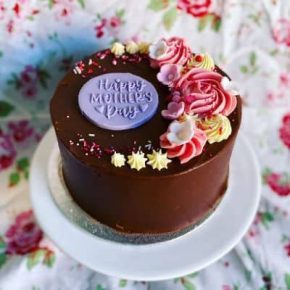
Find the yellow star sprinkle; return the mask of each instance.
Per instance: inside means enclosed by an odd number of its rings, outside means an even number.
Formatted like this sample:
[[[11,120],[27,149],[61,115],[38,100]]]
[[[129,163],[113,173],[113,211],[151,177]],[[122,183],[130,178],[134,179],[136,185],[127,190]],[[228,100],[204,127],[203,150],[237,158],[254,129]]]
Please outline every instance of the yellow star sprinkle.
[[[162,169],[166,169],[168,168],[168,164],[172,162],[171,160],[167,158],[167,153],[162,153],[162,152],[160,149],[157,153],[154,149],[152,154],[147,154],[147,156],[149,160],[147,163],[149,165],[154,169],[158,169],[159,171]]]
[[[126,160],[124,155],[120,153],[114,152],[114,153],[111,157],[111,161],[112,165],[114,165],[116,167],[121,167],[125,165],[125,162]]]
[[[130,155],[129,154],[127,163],[129,164],[131,169],[136,169],[138,172],[141,169],[146,167],[145,162],[146,164],[147,159],[148,158],[144,157],[144,153],[139,151],[136,153],[132,152],[132,155]]]

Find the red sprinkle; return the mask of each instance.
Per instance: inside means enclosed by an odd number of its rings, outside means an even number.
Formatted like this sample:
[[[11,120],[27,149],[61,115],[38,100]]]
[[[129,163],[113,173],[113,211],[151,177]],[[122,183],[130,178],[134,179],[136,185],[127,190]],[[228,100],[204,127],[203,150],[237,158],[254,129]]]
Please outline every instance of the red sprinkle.
[[[112,155],[113,154],[115,150],[109,148],[105,148],[104,151],[105,154]]]
[[[196,55],[195,58],[195,59],[197,62],[201,62],[203,59],[204,58],[200,55]]]

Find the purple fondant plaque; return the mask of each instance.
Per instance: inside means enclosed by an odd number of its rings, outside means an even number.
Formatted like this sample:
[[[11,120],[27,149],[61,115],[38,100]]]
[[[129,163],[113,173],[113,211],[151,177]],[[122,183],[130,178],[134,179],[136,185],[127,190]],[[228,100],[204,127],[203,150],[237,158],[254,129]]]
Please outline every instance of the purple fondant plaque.
[[[78,96],[78,101],[81,112],[93,123],[102,128],[113,130],[123,130],[135,128],[147,122],[156,112],[158,105],[158,93],[152,84],[146,80],[138,76],[128,73],[108,73],[92,78],[82,86]]]

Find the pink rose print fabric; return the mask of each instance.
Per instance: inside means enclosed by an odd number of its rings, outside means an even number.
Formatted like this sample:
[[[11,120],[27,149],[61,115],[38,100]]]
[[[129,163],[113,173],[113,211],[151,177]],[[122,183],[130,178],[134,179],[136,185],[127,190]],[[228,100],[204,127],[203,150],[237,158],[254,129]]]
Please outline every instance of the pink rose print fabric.
[[[0,290],[76,289],[81,290],[146,290],[290,290],[290,70],[290,2],[286,0],[253,1],[249,0],[121,0],[94,0],[0,0]],[[239,91],[243,99],[243,119],[241,133],[247,137],[258,158],[262,180],[262,200],[255,218],[246,235],[232,251],[212,265],[198,272],[164,281],[131,281],[94,272],[65,254],[42,231],[34,217],[29,197],[29,174],[31,159],[40,140],[50,126],[49,102],[58,82],[66,72],[74,67],[81,72],[84,66],[79,60],[86,55],[109,46],[119,40],[125,42],[132,40],[156,43],[151,52],[152,64],[159,69],[158,80],[171,88],[167,106],[161,113],[164,118],[171,120],[173,124],[161,138],[160,145],[184,162],[202,151],[205,136],[196,127],[194,136],[188,134],[180,141],[178,131],[191,132],[185,124],[177,124],[173,121],[186,111],[196,115],[207,114],[210,109],[228,115],[235,105],[235,98],[216,82],[216,75],[209,71],[187,71],[186,77],[180,80],[180,69],[193,52],[212,55],[215,63],[225,71],[231,79],[232,90]],[[199,90],[207,93],[207,99],[199,100]],[[206,81],[199,81],[199,74],[207,75]],[[166,44],[157,40],[161,38],[167,39]]]

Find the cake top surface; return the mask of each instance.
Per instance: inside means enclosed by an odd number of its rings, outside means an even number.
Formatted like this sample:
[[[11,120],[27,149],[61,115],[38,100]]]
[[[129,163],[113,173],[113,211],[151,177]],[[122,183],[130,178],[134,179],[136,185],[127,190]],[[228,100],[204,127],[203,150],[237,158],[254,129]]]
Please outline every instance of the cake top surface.
[[[194,54],[183,39],[176,37],[162,39],[152,44],[130,42],[126,44],[114,43],[111,48],[96,53],[77,63],[73,69],[67,73],[57,88],[51,102],[51,111],[52,121],[59,139],[80,162],[98,168],[122,174],[133,174],[137,176],[167,176],[173,174],[180,174],[201,165],[218,154],[239,128],[241,116],[241,102],[238,93],[234,91],[229,79],[214,63],[213,59],[207,54]]]

